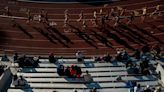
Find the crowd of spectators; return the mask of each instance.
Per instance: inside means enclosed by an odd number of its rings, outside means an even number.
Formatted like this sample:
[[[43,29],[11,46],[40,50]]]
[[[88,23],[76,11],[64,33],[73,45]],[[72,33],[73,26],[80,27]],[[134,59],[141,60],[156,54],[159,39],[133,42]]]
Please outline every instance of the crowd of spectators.
[[[18,55],[16,52],[13,57],[15,63],[16,62],[17,62],[20,68],[21,67],[37,67],[39,62],[39,57],[27,57],[26,55],[18,56]]]
[[[142,85],[138,84],[134,86],[133,91],[134,92],[162,92],[161,89],[161,87],[157,87],[155,88],[152,87],[152,89],[148,84],[145,88],[141,88],[141,86]]]

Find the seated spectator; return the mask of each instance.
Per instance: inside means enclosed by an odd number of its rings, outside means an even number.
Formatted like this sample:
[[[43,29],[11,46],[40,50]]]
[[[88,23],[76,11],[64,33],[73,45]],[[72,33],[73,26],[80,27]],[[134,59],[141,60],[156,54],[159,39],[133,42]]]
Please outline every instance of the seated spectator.
[[[111,58],[112,58],[108,52],[105,56],[104,54],[103,61],[107,62],[111,62]]]
[[[54,54],[52,52],[49,56],[49,61],[50,63],[54,63],[58,60],[54,57]]]
[[[145,55],[147,52],[150,52],[150,49],[148,44],[146,44],[146,45],[142,47],[142,51]]]
[[[79,51],[77,51],[76,56],[78,62],[83,62],[84,61],[84,57],[82,53]]]
[[[162,92],[161,87],[159,87],[155,89],[154,92]]]
[[[20,56],[18,59],[18,63],[19,67],[23,67],[25,65],[24,62],[24,61],[26,57],[26,55],[22,55],[24,56]]]
[[[10,61],[6,54],[3,56],[2,57],[1,61]]]
[[[67,68],[65,70],[65,74],[67,77],[71,77],[70,68],[68,65]]]
[[[140,53],[139,49],[136,49],[133,55],[132,56],[136,58],[138,61],[141,57],[141,51]]]
[[[16,62],[18,59],[18,53],[15,53],[13,57],[14,61]]]
[[[122,77],[121,76],[117,76],[116,79],[117,81],[121,81],[122,79]]]
[[[148,84],[143,92],[152,92],[152,90],[151,90],[149,85]]]
[[[139,69],[136,64],[134,64],[133,69],[133,73],[135,74],[139,74]]]
[[[22,77],[24,76],[20,76],[20,79],[18,79],[18,86],[23,87],[27,84],[27,81]]]
[[[133,65],[132,60],[130,58],[126,63],[126,68],[127,68]]]
[[[14,75],[12,81],[12,83],[15,87],[18,86],[18,76],[16,75]]]
[[[94,57],[94,61],[97,62],[101,61],[102,59],[99,57]]]
[[[92,77],[89,73],[87,69],[86,71],[86,75],[84,75],[84,81],[86,82],[90,82],[88,83],[93,82],[93,78]]]
[[[73,64],[70,69],[71,76],[72,78],[76,78],[76,73],[75,66]]]
[[[140,86],[140,84],[138,84],[138,85],[134,87],[134,91],[132,92],[142,92],[142,90]]]
[[[122,58],[122,60],[128,60],[129,58],[129,56],[127,52],[125,51],[127,50],[123,50],[121,54]]]
[[[39,57],[33,57],[33,62],[34,60],[33,66],[36,67],[38,66],[39,61]]]
[[[149,69],[149,63],[148,65],[149,60],[145,59],[147,60],[143,61],[140,63],[141,73],[144,75],[150,74]]]
[[[80,67],[76,65],[75,67],[76,73],[76,77],[79,78],[80,78],[80,77],[82,73],[81,68]]]
[[[116,60],[121,62],[122,60],[122,49],[120,49],[118,48],[116,52],[117,52],[116,56]]]
[[[66,73],[64,71],[64,66],[61,64],[59,64],[57,68],[57,73],[61,76],[62,76]]]
[[[34,67],[35,63],[36,62],[32,59],[34,58],[26,57],[24,60],[24,66],[27,67]]]

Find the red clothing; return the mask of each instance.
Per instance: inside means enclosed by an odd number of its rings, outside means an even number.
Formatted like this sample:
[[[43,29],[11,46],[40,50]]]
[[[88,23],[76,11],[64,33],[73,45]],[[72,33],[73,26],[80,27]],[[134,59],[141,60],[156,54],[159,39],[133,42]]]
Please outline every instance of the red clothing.
[[[75,76],[76,75],[76,71],[74,69],[70,68],[70,70],[71,76]]]

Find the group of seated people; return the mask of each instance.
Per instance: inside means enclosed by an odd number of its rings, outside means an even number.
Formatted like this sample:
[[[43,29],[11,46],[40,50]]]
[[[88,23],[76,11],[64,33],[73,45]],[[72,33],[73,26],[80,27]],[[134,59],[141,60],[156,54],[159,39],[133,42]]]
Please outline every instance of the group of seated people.
[[[126,50],[122,48],[118,48],[117,50],[116,48],[116,54],[115,59],[120,62],[123,62],[129,59],[130,57]]]
[[[19,76],[19,77],[16,75],[14,75],[12,80],[12,84],[16,87],[25,87],[27,85],[27,81],[22,77],[24,76]]]
[[[59,64],[57,68],[57,73],[61,76],[67,76],[69,78],[80,78],[82,73],[81,68],[80,67],[76,65],[72,65],[71,67],[67,66],[65,69],[64,65],[60,64]],[[84,75],[83,76],[85,82],[92,82],[93,81],[92,77],[89,73],[87,69],[86,71],[86,74]]]
[[[68,65],[65,69],[64,65],[60,64],[59,64],[57,68],[57,73],[61,76],[66,76],[72,78],[80,78],[80,77],[82,73],[81,68],[79,66],[75,65],[71,65],[71,67],[69,66]]]
[[[99,57],[94,57],[95,62],[111,62],[112,56],[111,57],[109,53],[106,54],[103,55],[105,56]]]
[[[17,53],[15,53],[13,59],[14,57],[14,62],[17,62],[20,68],[21,67],[37,67],[39,62],[39,57],[27,57],[26,55],[20,56],[19,57]]]
[[[133,87],[133,92],[162,92],[161,87],[152,88],[148,85],[143,89],[142,89],[140,84],[138,84]]]
[[[126,63],[126,67],[129,74],[139,74],[139,73],[143,75],[149,75],[150,74],[149,69],[150,68],[149,63],[149,61],[146,57],[145,60],[141,61],[139,65],[135,64],[132,60],[128,60]]]

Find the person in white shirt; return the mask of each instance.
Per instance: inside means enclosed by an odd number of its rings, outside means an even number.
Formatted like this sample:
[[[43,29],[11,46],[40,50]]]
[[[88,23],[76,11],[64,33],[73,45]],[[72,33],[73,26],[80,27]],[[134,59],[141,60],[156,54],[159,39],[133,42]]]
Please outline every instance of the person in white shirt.
[[[83,62],[84,61],[84,57],[82,53],[79,51],[77,51],[76,56],[78,62]]]

